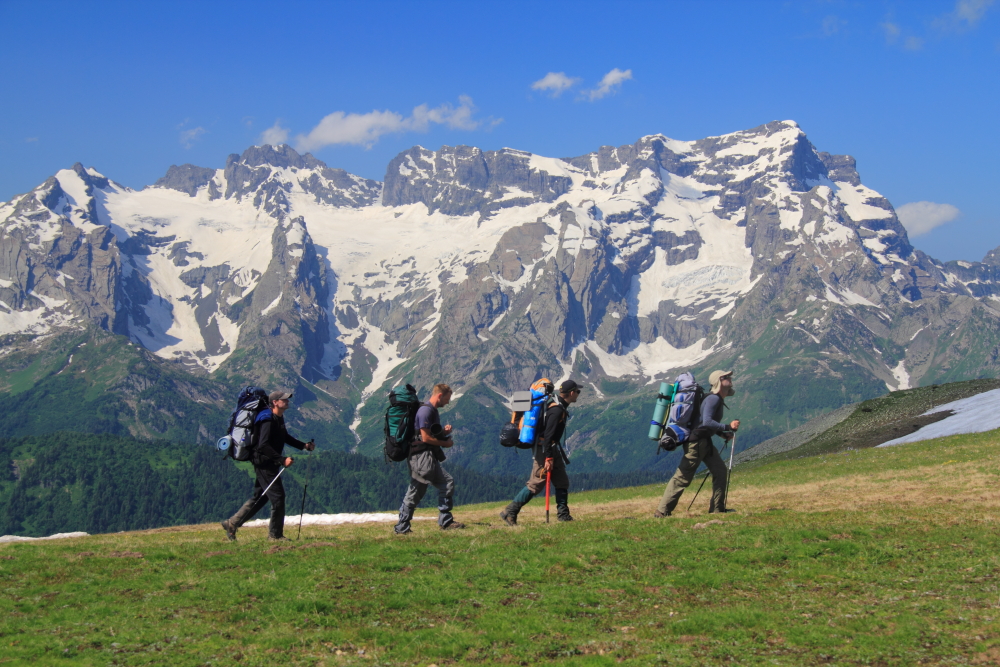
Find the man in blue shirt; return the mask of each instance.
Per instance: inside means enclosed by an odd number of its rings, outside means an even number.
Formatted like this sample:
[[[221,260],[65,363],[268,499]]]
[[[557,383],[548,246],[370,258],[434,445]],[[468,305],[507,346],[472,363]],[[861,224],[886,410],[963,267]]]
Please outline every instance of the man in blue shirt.
[[[418,409],[414,420],[415,438],[410,447],[408,462],[411,480],[399,511],[399,520],[394,529],[396,534],[406,534],[411,532],[411,523],[415,509],[425,495],[428,485],[434,485],[438,492],[439,525],[442,530],[464,529],[466,525],[455,521],[451,511],[453,507],[454,479],[440,464],[446,458],[441,448],[449,448],[454,444],[451,438],[452,428],[450,424],[442,427],[438,410],[450,402],[452,391],[447,384],[438,384],[433,387],[430,399]]]
[[[722,424],[725,397],[734,395],[731,371],[716,370],[710,374],[711,393],[702,399],[697,421],[687,442],[683,444],[684,454],[662,497],[653,517],[660,518],[670,516],[675,508],[683,491],[689,485],[701,463],[706,463],[713,480],[713,490],[709,513],[727,512],[725,495],[728,471],[724,461],[712,441],[712,435],[719,435],[727,442],[739,428],[740,420],[734,420],[728,424]]]

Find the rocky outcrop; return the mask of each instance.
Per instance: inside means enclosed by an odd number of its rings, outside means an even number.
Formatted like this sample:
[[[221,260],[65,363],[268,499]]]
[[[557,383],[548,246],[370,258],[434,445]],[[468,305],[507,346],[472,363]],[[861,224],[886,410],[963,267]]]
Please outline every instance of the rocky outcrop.
[[[126,333],[128,326],[127,314],[148,299],[148,285],[141,277],[123,270],[122,253],[117,238],[99,213],[95,195],[99,189],[111,187],[109,180],[77,163],[71,170],[64,170],[31,192],[5,205],[7,215],[0,216],[0,309],[6,310],[5,334],[14,331],[36,335],[53,329],[89,324],[115,333]]]
[[[470,146],[444,147],[434,152],[418,146],[400,154],[389,163],[384,183],[383,204],[387,206],[400,206],[418,203],[424,203],[430,213],[438,211],[446,215],[464,216],[478,213],[485,216],[496,210],[538,202],[551,202],[567,192],[572,184],[571,179],[532,166],[532,154],[510,149],[485,152]]]
[[[216,169],[198,167],[191,164],[185,164],[180,166],[171,165],[165,176],[159,179],[154,183],[153,187],[158,187],[172,189],[182,192],[194,197],[199,189],[208,185],[216,176]]]
[[[513,150],[485,151],[467,146],[408,149],[389,162],[384,183],[349,174],[285,146],[258,146],[230,156],[223,170],[174,165],[150,190],[134,193],[77,164],[31,192],[0,206],[0,320],[6,333],[36,335],[85,323],[122,334],[164,358],[242,381],[288,384],[359,406],[384,386],[405,379],[425,387],[444,378],[462,391],[484,385],[504,396],[542,375],[576,377],[604,393],[636,391],[683,368],[739,368],[751,389],[759,412],[786,410],[786,427],[816,411],[877,390],[1000,372],[1000,263],[994,250],[981,262],[940,262],[913,248],[889,201],[863,184],[853,157],[818,152],[796,124],[786,121],[699,141],[677,141],[659,134],[563,160]],[[350,424],[355,418],[339,404],[338,420]],[[584,439],[600,449],[599,427]]]

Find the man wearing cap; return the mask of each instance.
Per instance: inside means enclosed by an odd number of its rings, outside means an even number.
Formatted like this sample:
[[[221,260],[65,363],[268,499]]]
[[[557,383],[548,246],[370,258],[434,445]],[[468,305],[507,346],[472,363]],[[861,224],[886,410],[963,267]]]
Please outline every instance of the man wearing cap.
[[[230,540],[235,541],[238,528],[255,515],[267,502],[271,501],[271,515],[269,525],[269,540],[284,540],[283,534],[285,511],[285,493],[281,479],[276,479],[281,469],[292,465],[294,460],[283,455],[283,448],[286,443],[300,450],[312,451],[316,445],[312,442],[303,442],[293,437],[287,432],[283,415],[287,410],[293,394],[289,392],[275,391],[269,395],[270,408],[260,411],[256,419],[252,439],[253,445],[251,458],[256,476],[253,495],[232,517],[221,524]]]
[[[559,394],[554,401],[547,406],[539,442],[535,448],[532,470],[525,487],[518,493],[510,504],[501,512],[500,517],[510,526],[516,525],[519,512],[531,499],[545,488],[547,473],[551,472],[551,483],[555,490],[558,521],[572,521],[568,501],[569,480],[566,470],[567,458],[562,448],[561,443],[568,415],[568,406],[577,401],[582,388],[573,380],[566,380],[560,385]]]
[[[684,455],[666,489],[654,514],[656,518],[670,516],[675,508],[683,491],[691,482],[700,464],[704,462],[713,478],[713,490],[709,513],[727,512],[725,495],[728,471],[722,458],[712,441],[712,435],[718,435],[728,441],[738,429],[740,423],[737,419],[727,424],[722,423],[725,397],[734,395],[731,371],[716,370],[710,374],[711,393],[702,399],[697,421],[689,439],[684,445]]]

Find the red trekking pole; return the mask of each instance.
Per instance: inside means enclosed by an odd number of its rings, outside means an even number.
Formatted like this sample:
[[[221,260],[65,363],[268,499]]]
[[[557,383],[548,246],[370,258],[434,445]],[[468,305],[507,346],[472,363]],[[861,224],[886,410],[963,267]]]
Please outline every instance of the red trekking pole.
[[[545,501],[546,523],[549,523],[550,499],[550,493],[551,471],[546,472],[546,490]]]

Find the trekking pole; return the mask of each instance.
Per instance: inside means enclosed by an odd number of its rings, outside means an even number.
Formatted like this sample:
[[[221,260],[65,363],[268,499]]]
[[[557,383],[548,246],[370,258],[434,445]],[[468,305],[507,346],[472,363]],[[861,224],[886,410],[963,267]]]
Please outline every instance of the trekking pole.
[[[690,511],[700,492],[703,487],[708,476],[708,472],[706,471],[701,484],[696,492],[696,493],[690,504],[689,503],[688,511]]]
[[[551,471],[546,472],[546,494],[545,503],[546,519],[546,523],[549,523],[550,509],[550,491],[551,475]]]
[[[698,495],[703,487],[709,475],[709,471],[706,471],[705,475],[701,484],[694,497],[689,505],[688,511],[690,511],[693,505],[696,500]],[[727,474],[727,485],[728,483],[728,472]],[[726,447],[729,443],[727,440]],[[723,452],[725,448],[724,445]]]
[[[302,523],[304,515],[304,510],[309,482],[312,474],[312,467],[310,464],[309,469],[309,476],[307,476],[306,482],[303,491],[303,495],[300,510],[300,520],[296,540],[300,539]],[[309,455],[309,461],[311,461],[312,453],[310,450]],[[309,443],[314,443],[314,439],[310,439]]]
[[[733,444],[730,457],[729,466],[727,473],[726,490],[725,489],[724,503],[728,509],[728,494],[734,455],[735,451],[736,439],[736,435],[734,432],[733,437]]]
[[[287,468],[283,466],[272,482],[264,489],[261,497],[266,496],[267,492],[274,484],[285,470]]]

